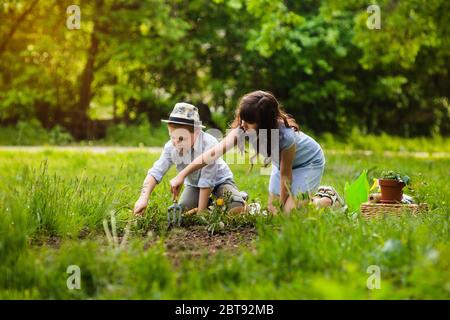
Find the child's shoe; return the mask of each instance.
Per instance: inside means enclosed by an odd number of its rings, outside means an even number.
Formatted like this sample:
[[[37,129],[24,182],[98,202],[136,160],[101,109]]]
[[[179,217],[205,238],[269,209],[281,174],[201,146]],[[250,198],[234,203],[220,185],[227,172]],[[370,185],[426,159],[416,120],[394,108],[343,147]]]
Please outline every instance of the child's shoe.
[[[320,186],[318,190],[315,195],[316,196],[329,198],[331,201],[331,207],[336,208],[341,208],[345,206],[344,200],[342,199],[334,188],[330,186]]]

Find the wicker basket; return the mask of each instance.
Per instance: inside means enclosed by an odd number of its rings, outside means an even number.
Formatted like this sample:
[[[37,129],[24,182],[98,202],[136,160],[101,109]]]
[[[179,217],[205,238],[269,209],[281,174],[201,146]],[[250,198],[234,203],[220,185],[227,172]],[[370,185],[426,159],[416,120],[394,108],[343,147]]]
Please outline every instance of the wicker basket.
[[[428,208],[427,204],[393,204],[375,203],[371,203],[367,202],[360,205],[361,215],[366,218],[371,218],[378,217],[386,215],[394,215],[399,216],[405,213],[413,214],[414,216],[428,212]]]

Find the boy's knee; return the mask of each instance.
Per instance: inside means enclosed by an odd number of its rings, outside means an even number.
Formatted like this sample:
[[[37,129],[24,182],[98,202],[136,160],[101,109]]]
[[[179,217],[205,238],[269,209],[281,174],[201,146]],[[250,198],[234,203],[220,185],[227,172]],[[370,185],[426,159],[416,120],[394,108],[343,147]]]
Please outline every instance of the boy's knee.
[[[245,201],[243,197],[242,196],[232,195],[230,199],[230,202],[228,208],[229,209],[243,208],[245,205]]]
[[[229,209],[243,208],[245,205],[244,203],[238,202],[233,201],[233,203],[232,201],[229,205]]]
[[[216,193],[216,197],[224,197],[227,192],[230,196],[228,206],[229,210],[238,208],[242,208],[245,207],[245,204],[248,197],[248,194],[244,192],[238,190],[234,183],[225,183],[218,189]]]
[[[197,207],[197,204],[193,202],[195,201],[183,200],[181,200],[177,203],[182,207],[183,211],[187,211]]]
[[[184,190],[178,202],[178,203],[183,209],[183,211],[187,211],[192,209],[198,207],[198,199],[199,193],[198,188],[187,186]]]

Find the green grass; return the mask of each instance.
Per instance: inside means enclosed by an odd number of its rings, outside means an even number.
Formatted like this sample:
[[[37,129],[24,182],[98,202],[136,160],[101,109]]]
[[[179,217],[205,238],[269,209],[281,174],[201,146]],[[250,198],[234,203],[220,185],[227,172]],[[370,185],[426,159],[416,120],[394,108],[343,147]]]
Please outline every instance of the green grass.
[[[225,298],[232,299],[335,299],[450,299],[449,189],[448,182],[450,158],[429,158],[417,159],[401,156],[329,155],[323,183],[333,185],[342,193],[346,181],[353,181],[363,169],[369,169],[369,177],[375,177],[385,169],[402,171],[412,178],[415,197],[427,202],[430,208],[429,214],[419,217],[408,216],[367,221],[354,215],[302,207],[289,216],[265,217],[247,217],[229,221],[223,233],[230,233],[238,226],[257,226],[257,238],[252,246],[230,252],[223,250],[214,255],[206,254],[196,259],[180,257],[174,265],[163,242],[172,234],[165,232],[167,207],[171,202],[167,177],[156,189],[144,218],[131,223],[131,230],[126,247],[117,248],[108,243],[102,221],[116,215],[118,237],[123,235],[131,215],[130,210],[138,196],[146,172],[159,155],[141,151],[99,154],[54,151],[50,149],[35,153],[0,151],[0,299],[33,298],[56,299],[133,299],[137,298],[152,299],[178,298],[183,299]],[[247,174],[248,166],[232,165],[238,187],[249,192],[251,199],[266,205],[268,176],[260,176],[258,168]],[[68,290],[66,285],[68,265],[79,265],[81,272],[81,290]],[[365,283],[370,275],[366,271],[371,264],[381,267],[381,290],[368,290]],[[174,169],[167,175],[174,176]]]

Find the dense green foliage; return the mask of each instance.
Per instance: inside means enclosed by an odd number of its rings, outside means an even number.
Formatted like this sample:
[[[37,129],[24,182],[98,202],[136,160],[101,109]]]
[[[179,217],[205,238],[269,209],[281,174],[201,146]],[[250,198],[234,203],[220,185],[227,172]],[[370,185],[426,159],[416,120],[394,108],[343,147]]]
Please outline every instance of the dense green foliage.
[[[47,146],[51,145],[60,146],[94,146],[161,147],[168,141],[167,126],[153,126],[148,121],[144,120],[137,124],[126,125],[122,123],[109,126],[103,139],[76,142],[63,128],[57,126],[47,132],[36,120],[29,123],[21,121],[15,126],[11,126],[0,128],[0,146],[37,146],[42,145]],[[370,151],[380,155],[386,152],[403,152],[406,156],[410,152],[416,152],[418,156],[426,156],[431,153],[438,157],[447,156],[450,152],[450,138],[441,136],[408,138],[396,137],[385,134],[379,135],[370,134],[365,136],[358,130],[354,129],[344,137],[342,137],[328,133],[315,136],[308,131],[307,133],[313,136],[327,152],[361,152]]]
[[[327,157],[327,166],[323,183],[333,185],[342,195],[346,181],[354,181],[364,169],[369,169],[368,178],[378,177],[384,169],[400,170],[412,176],[412,183],[407,192],[429,205],[429,214],[418,217],[387,218],[367,221],[357,215],[303,208],[286,217],[246,217],[240,221],[228,222],[223,232],[227,233],[237,226],[257,225],[257,236],[252,249],[238,249],[232,253],[222,251],[215,255],[205,249],[203,254],[194,258],[179,257],[174,265],[163,244],[170,235],[165,232],[167,207],[171,202],[167,176],[156,190],[145,216],[132,225],[127,245],[122,248],[113,248],[106,240],[102,220],[116,213],[118,235],[123,236],[129,219],[133,219],[129,210],[139,193],[139,188],[147,169],[159,155],[139,152],[96,154],[48,150],[37,153],[0,152],[0,295],[1,299],[30,298],[70,299],[75,298],[134,298],[157,299],[163,298],[292,299],[366,299],[450,299],[449,191],[448,178],[449,159],[413,159],[401,156],[332,155]],[[256,168],[247,175],[248,165],[232,165],[239,188],[248,191],[251,199],[266,204],[268,176],[261,176]],[[78,265],[81,271],[81,290],[68,290],[66,285],[68,265]],[[369,265],[378,265],[381,269],[381,290],[369,290],[366,286]],[[217,241],[214,235],[205,244]],[[168,175],[173,176],[173,168]]]
[[[113,119],[127,123],[139,119],[143,113],[153,125],[166,115],[175,102],[185,100],[208,106],[210,110],[227,118],[218,125],[223,126],[230,120],[239,96],[256,88],[272,91],[303,126],[317,133],[328,132],[346,134],[355,126],[363,133],[387,133],[405,136],[449,134],[449,103],[450,29],[448,21],[450,2],[443,0],[418,1],[414,0],[395,1],[385,0],[375,1],[381,7],[381,29],[370,30],[365,24],[369,16],[366,1],[356,0],[291,1],[273,0],[148,0],[120,0],[78,1],[81,11],[81,30],[69,30],[66,26],[66,9],[73,1],[0,0],[0,124],[14,124],[19,120],[39,119],[46,129],[59,125],[68,129],[77,139],[100,135],[89,119]]]

